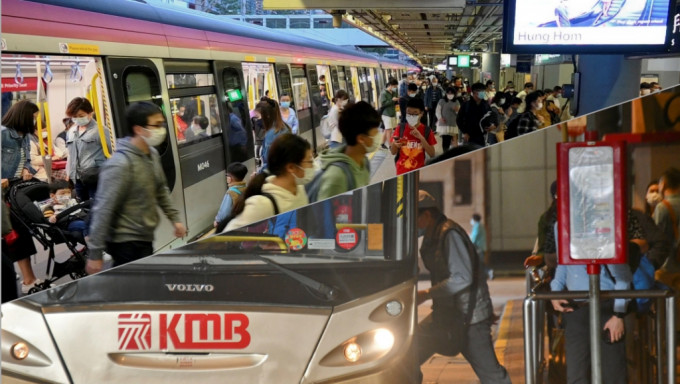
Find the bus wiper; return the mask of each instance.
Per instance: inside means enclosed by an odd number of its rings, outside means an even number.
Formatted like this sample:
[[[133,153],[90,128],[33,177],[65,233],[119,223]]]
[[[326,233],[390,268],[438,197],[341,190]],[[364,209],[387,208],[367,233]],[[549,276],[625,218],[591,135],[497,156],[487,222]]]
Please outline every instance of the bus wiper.
[[[260,259],[278,269],[285,274],[322,296],[325,300],[330,301],[335,300],[338,295],[338,290],[321,282],[315,280],[286,267],[264,256],[258,255]]]

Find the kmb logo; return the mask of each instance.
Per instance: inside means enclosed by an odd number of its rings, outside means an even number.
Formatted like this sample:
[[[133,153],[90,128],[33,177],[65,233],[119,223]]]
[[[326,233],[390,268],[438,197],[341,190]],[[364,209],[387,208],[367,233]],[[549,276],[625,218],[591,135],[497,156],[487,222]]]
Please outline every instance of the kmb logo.
[[[237,313],[214,314],[192,313],[165,314],[165,313],[155,315],[145,314],[119,314],[118,319],[118,330],[119,350],[147,350],[156,345],[162,350],[192,350],[225,349],[244,349],[250,344],[251,337],[248,331],[249,319],[245,314]],[[152,341],[151,334],[155,335]]]

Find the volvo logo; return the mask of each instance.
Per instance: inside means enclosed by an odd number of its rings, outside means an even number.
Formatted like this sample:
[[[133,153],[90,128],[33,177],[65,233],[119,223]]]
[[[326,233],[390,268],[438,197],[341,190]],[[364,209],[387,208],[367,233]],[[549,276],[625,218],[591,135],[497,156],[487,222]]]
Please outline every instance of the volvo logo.
[[[174,291],[183,292],[211,292],[214,290],[214,286],[211,284],[165,284],[169,291],[174,292]]]

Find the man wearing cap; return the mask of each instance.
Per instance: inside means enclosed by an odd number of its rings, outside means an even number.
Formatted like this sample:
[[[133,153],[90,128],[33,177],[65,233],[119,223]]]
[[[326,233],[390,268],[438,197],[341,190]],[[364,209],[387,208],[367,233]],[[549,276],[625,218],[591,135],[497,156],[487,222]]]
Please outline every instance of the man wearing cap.
[[[494,320],[493,309],[484,272],[477,257],[475,248],[464,229],[444,215],[434,197],[425,191],[419,191],[419,208],[417,222],[420,236],[424,236],[420,252],[425,266],[430,272],[432,288],[418,291],[417,304],[433,299],[432,313],[419,324],[417,332],[417,345],[420,365],[434,353],[449,350],[447,345],[460,341],[450,339],[459,323],[456,319],[464,318],[467,326],[466,331],[462,333],[461,353],[471,365],[482,384],[502,384],[511,382],[507,370],[497,361],[491,337],[491,326]]]

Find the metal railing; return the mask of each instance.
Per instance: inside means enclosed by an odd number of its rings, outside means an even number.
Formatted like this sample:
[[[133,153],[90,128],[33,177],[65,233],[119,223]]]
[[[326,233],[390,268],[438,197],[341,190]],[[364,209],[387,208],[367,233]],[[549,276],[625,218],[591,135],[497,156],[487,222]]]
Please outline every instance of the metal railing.
[[[655,370],[646,369],[641,372],[643,383],[675,384],[677,367],[676,344],[676,304],[675,292],[668,290],[627,290],[623,291],[601,291],[600,297],[604,300],[608,299],[623,298],[631,299],[646,298],[653,299],[655,304],[654,320],[655,330],[652,334],[654,345]],[[583,300],[588,299],[589,291],[536,292],[531,290],[532,282],[537,282],[534,272],[527,272],[527,287],[529,291],[523,305],[524,342],[526,384],[533,384],[542,383],[541,367],[545,364],[544,357],[546,305],[546,300],[575,299]]]

